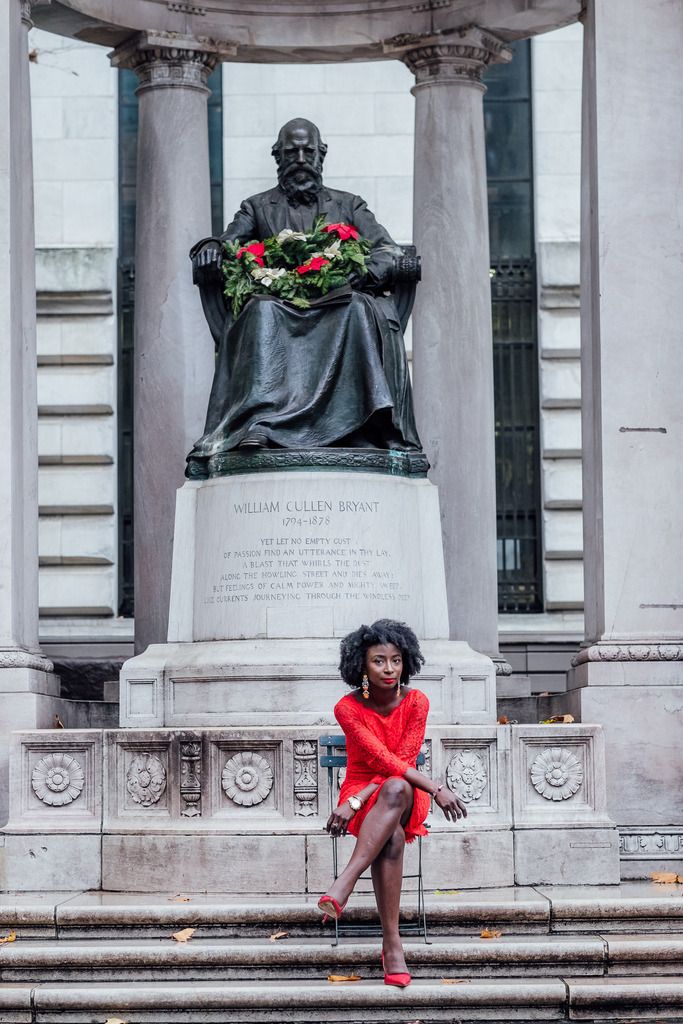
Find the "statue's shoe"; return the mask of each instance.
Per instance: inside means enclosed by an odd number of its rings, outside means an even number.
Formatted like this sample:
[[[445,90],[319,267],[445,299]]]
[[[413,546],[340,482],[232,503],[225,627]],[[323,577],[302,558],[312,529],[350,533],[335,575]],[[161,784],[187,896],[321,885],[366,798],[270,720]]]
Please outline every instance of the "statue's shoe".
[[[258,432],[253,432],[244,437],[237,447],[241,450],[245,449],[250,450],[267,448],[269,444],[269,439],[265,434]]]

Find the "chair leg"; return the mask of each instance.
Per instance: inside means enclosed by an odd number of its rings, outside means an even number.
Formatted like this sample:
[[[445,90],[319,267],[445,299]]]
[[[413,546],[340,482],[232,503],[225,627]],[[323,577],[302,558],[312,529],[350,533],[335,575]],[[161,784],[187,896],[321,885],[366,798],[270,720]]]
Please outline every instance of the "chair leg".
[[[425,944],[432,944],[428,936],[424,887],[422,865],[422,837],[418,836],[418,920],[419,924],[418,933],[421,931],[423,935]]]

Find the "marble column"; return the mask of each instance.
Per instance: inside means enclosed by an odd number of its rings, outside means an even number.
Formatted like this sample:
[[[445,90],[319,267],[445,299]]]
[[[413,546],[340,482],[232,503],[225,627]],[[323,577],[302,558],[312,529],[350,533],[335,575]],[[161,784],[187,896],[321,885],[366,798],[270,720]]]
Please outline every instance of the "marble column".
[[[415,401],[419,432],[432,467],[430,477],[439,486],[451,639],[465,640],[475,649],[494,658],[499,672],[510,671],[498,654],[495,462],[494,437],[493,370],[486,165],[482,74],[489,63],[510,60],[510,51],[491,34],[473,27],[449,44],[426,44],[406,53],[403,58],[415,75],[414,242],[422,258],[423,274],[413,314],[413,361]]]
[[[683,536],[680,522],[683,493],[683,407],[681,403],[683,298],[680,255],[683,248],[683,40],[681,6],[650,0],[589,0],[585,16],[582,196],[582,382],[585,598],[586,638],[570,680],[575,706],[584,721],[601,722],[606,735],[609,810],[625,833],[623,870],[649,872],[648,858],[667,848],[676,852],[683,869],[683,801],[680,784],[680,753],[683,741]]]
[[[204,319],[197,289],[193,287],[188,253],[193,242],[211,233],[206,80],[219,55],[199,40],[161,33],[142,33],[112,53],[113,66],[133,68],[138,77],[139,108],[135,282],[134,431],[135,651],[166,640],[169,599],[176,488],[183,484],[186,453],[203,430],[214,359],[213,343]]]
[[[38,643],[38,494],[36,317],[31,120],[28,46],[31,6],[28,1],[11,0],[2,5],[0,16],[0,74],[2,78],[0,124],[0,425],[4,462],[0,494],[0,718],[0,821],[6,821],[8,740],[10,730],[49,726],[58,707],[59,681],[52,673],[52,663],[42,656]]]

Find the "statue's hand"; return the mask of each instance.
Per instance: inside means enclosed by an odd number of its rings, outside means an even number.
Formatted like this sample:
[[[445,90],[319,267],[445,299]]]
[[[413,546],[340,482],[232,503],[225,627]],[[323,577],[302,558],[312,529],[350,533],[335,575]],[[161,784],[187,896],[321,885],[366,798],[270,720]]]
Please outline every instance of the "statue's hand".
[[[213,246],[208,246],[197,253],[192,257],[193,277],[193,283],[199,286],[203,286],[221,282],[222,276],[221,272],[222,262],[222,255],[221,251]]]

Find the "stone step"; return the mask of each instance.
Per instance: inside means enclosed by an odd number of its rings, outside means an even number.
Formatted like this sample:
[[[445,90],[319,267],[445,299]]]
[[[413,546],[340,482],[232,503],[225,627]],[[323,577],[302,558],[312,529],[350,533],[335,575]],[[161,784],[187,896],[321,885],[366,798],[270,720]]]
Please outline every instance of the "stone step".
[[[332,933],[330,925],[323,926],[316,906],[317,896],[247,898],[218,894],[160,892],[149,894],[92,891],[80,893],[0,893],[0,932],[15,929],[20,938],[99,939],[140,939],[163,938],[183,927],[197,927],[196,938],[265,938],[278,929],[286,929],[292,938],[316,937],[324,939]],[[505,935],[585,933],[600,934],[683,933],[683,886],[632,881],[617,886],[523,887],[427,893],[427,920],[432,936],[478,935],[483,928],[500,929]],[[343,922],[372,928],[377,925],[377,913],[372,894],[353,894]],[[403,893],[402,920],[414,924],[418,918],[415,893]]]
[[[380,980],[362,980],[356,983],[332,984],[327,981],[260,981],[250,984],[242,982],[185,983],[125,983],[55,984],[0,986],[0,1019],[5,1024],[30,1021],[34,1024],[91,1024],[115,1016],[131,1024],[223,1024],[227,1019],[233,1024],[339,1022],[362,1021],[366,1024],[404,1024],[408,1021],[441,1022],[458,1020],[459,1024],[485,1020],[494,1024],[508,1024],[512,1021],[610,1020],[622,1024],[635,1021],[676,1020],[683,1019],[683,977],[659,979],[636,977],[626,979],[558,977],[546,980],[530,979],[472,980],[453,985],[434,979],[417,979],[406,990],[385,986]]]
[[[380,941],[342,940],[337,947],[320,939],[296,940],[203,940],[192,937],[188,943],[178,943],[169,936],[165,939],[129,941],[19,940],[6,946],[0,955],[0,983],[64,981],[233,981],[323,979],[330,974],[358,974],[365,978],[380,977],[379,957]],[[436,937],[429,945],[418,939],[405,939],[406,958],[413,976],[427,978],[547,977],[570,973],[575,976],[683,975],[683,935],[577,936],[504,935],[496,939]]]
[[[327,940],[197,940],[179,943],[169,937],[159,940],[100,942],[17,940],[0,954],[0,981],[159,981],[163,980],[236,981],[312,979],[323,980],[330,974],[358,974],[367,979],[381,978],[379,937],[372,941],[343,940],[335,947]],[[405,940],[406,958],[415,977],[440,978],[444,976],[463,978],[503,976],[557,976],[558,972],[601,976],[608,968],[607,944],[599,936],[506,936],[489,940],[474,936],[470,938],[436,939],[429,945],[417,939]],[[634,961],[651,965],[659,955],[683,974],[683,937],[666,938],[660,944],[653,943]],[[633,957],[639,956],[635,939]]]

